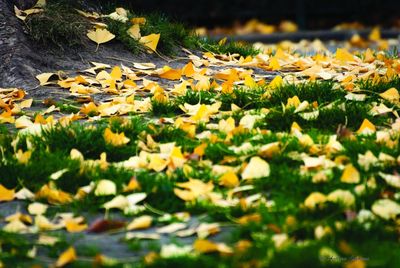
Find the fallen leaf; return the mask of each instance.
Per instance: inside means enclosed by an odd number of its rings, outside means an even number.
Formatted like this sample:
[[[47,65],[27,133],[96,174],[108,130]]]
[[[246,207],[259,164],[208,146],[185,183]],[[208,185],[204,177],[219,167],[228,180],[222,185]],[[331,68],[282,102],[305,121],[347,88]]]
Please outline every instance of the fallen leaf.
[[[230,247],[223,243],[216,243],[209,240],[203,239],[199,239],[194,242],[193,246],[194,250],[202,254],[207,253],[217,252],[225,254],[231,254],[234,252],[233,251]]]
[[[72,247],[70,247],[60,255],[55,265],[57,266],[55,267],[63,267],[68,264],[74,262],[77,258],[76,252],[74,248]]]
[[[129,143],[130,139],[126,137],[125,136],[124,132],[118,133],[113,133],[110,128],[106,128],[103,135],[106,142],[107,143],[117,147],[120,146],[122,146],[128,143]]]
[[[98,182],[94,193],[96,196],[100,196],[115,195],[117,191],[117,189],[116,184],[112,181],[103,179]]]
[[[378,216],[386,220],[395,219],[399,214],[400,216],[400,205],[396,202],[392,200],[388,199],[381,199],[374,202],[371,208],[372,212]]]
[[[381,97],[386,100],[393,103],[399,103],[400,99],[400,96],[398,90],[395,88],[390,88],[384,92],[379,94],[380,96]]]
[[[112,70],[110,74],[111,78],[113,78],[115,80],[121,80],[122,78],[122,71],[120,67],[119,66],[115,66]]]
[[[338,189],[328,194],[327,199],[329,201],[336,203],[338,203],[346,207],[347,208],[353,207],[355,203],[355,198],[353,194],[350,191],[346,190]]]
[[[0,186],[0,202],[4,202],[11,201],[15,198],[15,191],[14,189],[10,189],[12,190],[5,188],[1,183]]]
[[[393,187],[398,188],[400,189],[400,176],[398,174],[394,175],[390,174],[386,174],[382,172],[379,172],[379,176],[381,176],[387,183],[389,185]]]
[[[36,76],[37,80],[38,79],[41,86],[47,85],[52,83],[53,82],[49,82],[49,79],[57,74],[53,73],[43,73]]]
[[[186,228],[187,226],[187,224],[183,223],[171,223],[171,224],[158,228],[157,229],[157,233],[166,234],[168,234],[173,233]]]
[[[94,30],[90,30],[87,34],[88,38],[98,44],[97,45],[96,52],[98,49],[100,44],[108,42],[115,38],[115,35],[114,35],[106,29],[98,29]]]
[[[62,177],[65,173],[69,171],[69,169],[67,168],[60,170],[51,174],[49,177],[49,178],[53,180],[57,180]]]
[[[379,27],[374,27],[368,37],[370,41],[372,41],[376,42],[381,40],[381,36],[380,29]]]
[[[368,119],[364,119],[360,127],[357,131],[358,134],[364,134],[368,135],[373,133],[376,132],[376,128],[374,124],[371,123]]]
[[[343,172],[340,181],[346,183],[359,183],[360,181],[360,174],[356,168],[351,164],[347,164]]]
[[[267,177],[270,175],[270,168],[268,163],[264,160],[257,156],[251,158],[249,163],[247,165],[243,171],[241,175],[243,180],[252,179],[256,179],[260,178]]]
[[[140,28],[139,24],[135,24],[131,26],[127,31],[128,35],[134,39],[136,39],[136,40],[141,38]]]
[[[313,192],[305,199],[304,204],[305,207],[311,209],[315,209],[318,205],[322,204],[327,201],[327,199],[325,195],[319,192]]]
[[[155,51],[156,51],[157,45],[159,41],[160,37],[160,34],[149,34],[151,35],[143,36],[141,37],[139,41],[141,43],[150,49],[150,50]]]
[[[350,61],[354,61],[354,56],[349,52],[345,49],[343,48],[338,48],[336,52],[336,59],[342,62],[343,63]]]
[[[135,218],[131,223],[130,222],[126,228],[128,230],[146,229],[150,227],[152,223],[153,218],[152,217],[147,215],[145,215]]]
[[[47,212],[48,205],[43,204],[41,203],[35,202],[28,205],[28,212],[33,215],[40,215],[45,214],[46,210]]]
[[[108,202],[103,205],[103,207],[107,210],[114,209],[112,208],[117,208],[121,210],[123,210],[129,206],[129,204],[128,200],[125,196],[119,195],[118,195]]]
[[[73,219],[70,219],[65,221],[65,227],[68,232],[72,233],[81,232],[87,229],[87,224],[79,222]]]
[[[182,75],[182,71],[179,69],[169,69],[159,74],[160,79],[161,78],[162,78],[170,80],[178,80],[180,79]]]

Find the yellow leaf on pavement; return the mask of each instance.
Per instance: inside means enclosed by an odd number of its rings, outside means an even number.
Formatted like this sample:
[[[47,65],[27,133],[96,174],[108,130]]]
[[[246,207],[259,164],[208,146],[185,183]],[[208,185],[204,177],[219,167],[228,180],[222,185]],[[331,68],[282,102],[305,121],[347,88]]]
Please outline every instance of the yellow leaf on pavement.
[[[68,232],[72,233],[81,232],[87,229],[87,224],[81,223],[74,219],[69,219],[65,221],[65,227]]]
[[[115,66],[112,70],[110,74],[111,77],[115,80],[121,80],[122,76],[122,71],[120,67],[119,66]]]
[[[182,71],[179,69],[168,69],[159,75],[159,77],[170,80],[178,80],[180,79],[182,75]]]
[[[36,76],[36,77],[39,81],[41,86],[50,84],[49,79],[54,75],[56,74],[54,73],[43,73]]]
[[[152,222],[152,217],[147,215],[143,215],[134,219],[131,223],[128,224],[127,229],[128,230],[145,229],[149,228],[151,226]]]

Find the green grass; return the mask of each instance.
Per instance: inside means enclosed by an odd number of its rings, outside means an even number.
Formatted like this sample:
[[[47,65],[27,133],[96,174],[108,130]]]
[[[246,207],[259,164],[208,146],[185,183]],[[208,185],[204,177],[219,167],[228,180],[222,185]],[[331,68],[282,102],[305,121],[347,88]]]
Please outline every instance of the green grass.
[[[87,20],[76,12],[70,4],[66,1],[58,1],[54,2],[49,2],[45,7],[43,12],[26,17],[26,24],[30,37],[37,42],[43,45],[52,45],[61,48],[82,46],[85,43],[87,30],[90,26]]]
[[[184,44],[189,48],[194,49],[199,49],[205,51],[211,52],[217,54],[238,54],[244,57],[257,55],[260,51],[255,48],[250,44],[242,42],[232,41],[226,41],[225,43],[221,43],[218,41],[210,37],[202,37],[194,34],[186,40]]]
[[[356,185],[341,182],[342,169],[338,166],[326,168],[328,182],[315,184],[311,179],[317,171],[311,170],[304,172],[304,153],[317,158],[322,152],[310,152],[310,147],[302,145],[298,137],[280,131],[289,132],[291,124],[296,121],[319,148],[323,148],[335,133],[338,125],[344,125],[351,131],[356,131],[366,117],[379,128],[386,126],[395,120],[392,115],[372,116],[368,113],[374,101],[384,101],[374,95],[398,84],[397,80],[372,85],[365,82],[363,89],[369,94],[365,102],[348,101],[344,96],[348,93],[331,82],[322,82],[297,85],[285,85],[264,96],[268,88],[264,87],[254,88],[238,87],[230,94],[222,94],[213,90],[201,92],[190,90],[183,96],[171,99],[170,106],[161,106],[165,103],[152,103],[154,109],[146,115],[102,120],[95,123],[74,123],[68,126],[58,125],[51,129],[42,131],[42,135],[18,134],[0,128],[0,183],[8,188],[19,189],[24,186],[34,192],[50,181],[49,174],[65,168],[69,170],[53,183],[59,189],[75,195],[78,188],[103,179],[113,180],[117,186],[117,194],[126,195],[122,188],[134,177],[141,187],[135,191],[147,193],[144,203],[153,208],[128,218],[144,214],[154,216],[153,226],[158,227],[167,223],[157,218],[159,214],[187,211],[202,222],[220,222],[225,230],[223,238],[208,237],[212,240],[222,241],[233,248],[239,240],[248,240],[251,244],[247,251],[228,256],[222,256],[216,253],[192,255],[169,258],[159,258],[150,264],[140,260],[131,261],[132,266],[169,267],[185,266],[202,267],[295,267],[299,265],[317,267],[340,267],[353,256],[367,258],[366,264],[373,267],[396,267],[400,264],[397,226],[395,221],[386,221],[378,217],[363,224],[351,215],[363,209],[370,209],[374,202],[386,195],[396,196],[397,190],[381,179],[378,173],[396,174],[399,170],[397,163],[380,163],[365,171],[358,161],[360,155],[370,151],[376,156],[383,152],[396,158],[400,154],[399,135],[395,134],[392,139],[398,142],[393,147],[376,142],[376,135],[347,137],[337,137],[344,149],[338,152],[324,155],[333,162],[337,156],[345,156],[359,170],[362,184],[374,176],[377,188],[367,187],[364,195],[358,195],[354,189]],[[219,176],[213,173],[213,167],[220,165],[240,167],[258,152],[260,147],[276,141],[280,142],[280,152],[271,158],[264,158],[269,164],[271,173],[268,177],[247,181],[241,180],[240,186],[253,186],[253,188],[234,195],[243,199],[255,194],[260,194],[264,200],[253,206],[244,207],[241,203],[227,207],[220,207],[206,199],[199,199],[193,202],[184,202],[175,195],[174,190],[179,182],[186,182],[189,178],[214,183],[214,191],[226,198],[230,190],[219,185]],[[210,104],[216,101],[221,101],[226,112],[233,102],[244,109],[233,114],[236,124],[245,113],[258,114],[263,107],[269,109],[257,123],[255,129],[232,133],[229,139],[227,134],[204,123],[196,125],[196,134],[208,130],[219,140],[201,140],[189,137],[186,132],[172,125],[161,123],[153,117],[182,114],[176,107],[185,103],[195,104],[199,103]],[[139,143],[147,143],[148,135],[158,144],[175,142],[175,146],[180,146],[187,160],[184,167],[168,171],[156,172],[145,168],[135,169],[115,167],[112,163],[128,159],[144,150]],[[90,193],[84,198],[68,204],[51,206],[46,216],[51,217],[61,212],[72,212],[76,215],[82,215],[104,213],[103,204],[115,196],[100,196]],[[22,236],[0,232],[0,256],[5,264],[32,260],[25,255],[34,244],[29,240],[22,240]],[[315,210],[304,208],[304,201],[311,192],[331,193],[335,189],[349,190],[356,198],[354,206],[349,208],[337,203],[329,202]],[[319,106],[306,110],[319,109],[319,117],[313,120],[306,120],[291,108],[282,108],[293,95],[309,102],[317,101]],[[107,153],[108,167],[83,168],[80,162],[69,157],[72,148],[79,149],[86,159],[98,159],[102,151]],[[108,126],[114,132],[124,132],[131,142],[121,147],[111,146],[104,141],[103,133]],[[126,241],[128,247],[139,255],[148,250],[159,251],[163,245],[135,241]],[[16,150],[32,149],[32,156],[27,164],[18,163],[14,156]],[[55,258],[72,243],[63,240],[52,249],[44,250],[51,258]],[[276,233],[286,233],[291,239],[284,248],[275,248],[273,238]],[[236,219],[251,213],[259,213],[260,221],[238,225]],[[321,253],[328,248],[344,259],[339,263],[321,258]],[[100,251],[96,247],[77,247],[78,255],[91,257]],[[317,240],[314,232],[318,226],[329,227],[333,233]],[[203,142],[208,144],[200,161],[193,153],[194,149]],[[247,152],[235,153],[233,149],[247,143],[255,147]],[[71,267],[87,266],[88,262],[82,258]],[[185,239],[171,237],[171,243],[186,244]],[[231,115],[221,115],[210,119],[211,124]],[[351,252],[344,250],[343,242],[351,248]],[[158,152],[157,147],[149,149],[149,153]],[[289,224],[290,216],[297,224]],[[18,136],[20,141],[11,143]]]

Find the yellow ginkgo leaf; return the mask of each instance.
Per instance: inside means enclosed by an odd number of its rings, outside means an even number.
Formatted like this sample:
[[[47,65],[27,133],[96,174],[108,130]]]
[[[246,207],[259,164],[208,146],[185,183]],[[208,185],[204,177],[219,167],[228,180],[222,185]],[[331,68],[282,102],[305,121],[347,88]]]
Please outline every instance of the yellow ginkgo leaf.
[[[347,207],[349,208],[354,206],[355,202],[355,198],[353,194],[349,191],[347,190],[337,189],[328,194],[327,199],[327,201],[334,202],[332,203],[337,203],[345,207]]]
[[[384,99],[394,103],[398,103],[400,100],[400,96],[398,90],[395,88],[391,88],[380,94],[378,95]]]
[[[126,135],[123,132],[119,133],[113,133],[110,128],[107,128],[104,132],[104,138],[107,143],[112,145],[115,146],[121,146],[126,144],[129,143],[130,139],[124,136]]]
[[[301,102],[297,95],[295,96],[290,98],[290,96],[287,101],[286,108],[292,107],[297,108],[300,104]]]
[[[40,199],[41,198],[46,198],[49,203],[54,204],[64,204],[72,202],[72,196],[68,193],[65,192],[57,189],[50,183],[42,186],[38,192],[36,194],[36,198]]]
[[[184,190],[176,188],[174,188],[174,193],[180,198],[185,201],[192,201],[201,196],[206,196],[210,193],[211,193],[214,187],[214,186],[210,180],[208,183],[204,183],[203,181],[195,179],[189,179],[189,181],[187,182],[179,183],[175,184],[179,187],[184,188]]]
[[[271,59],[270,57],[269,68],[271,68],[272,71],[275,71],[281,69],[281,67],[277,58],[273,57]]]
[[[257,84],[254,80],[250,75],[246,75],[245,77],[245,81],[244,82],[245,86],[249,87],[250,88],[254,88],[258,85]]]
[[[157,46],[160,38],[160,34],[152,34],[145,36],[141,37],[139,41],[144,45],[150,49],[150,50],[155,51],[156,51]]]
[[[372,41],[376,42],[381,40],[381,36],[380,29],[379,27],[374,27],[368,37],[370,41]]]
[[[323,194],[319,192],[313,192],[305,199],[304,204],[305,207],[311,209],[315,209],[318,205],[323,203],[327,201],[327,197]]]
[[[106,29],[95,29],[97,30],[92,30],[87,33],[87,37],[91,40],[98,44],[97,45],[96,51],[97,51],[100,44],[108,42],[116,37],[115,36],[115,35],[110,32]]]
[[[15,191],[13,188],[12,190],[5,188],[1,183],[0,185],[0,202],[8,201],[12,201],[15,197]]]
[[[134,219],[131,223],[128,224],[127,229],[128,230],[146,229],[150,227],[152,223],[152,217],[147,215],[144,215]]]
[[[29,151],[23,152],[20,148],[15,154],[15,158],[17,159],[20,164],[27,164],[31,156],[32,152],[28,150]]]
[[[270,173],[270,168],[268,163],[264,160],[257,156],[250,158],[250,161],[242,173],[242,177],[244,180],[251,179],[255,179],[264,177],[268,177]]]
[[[226,173],[221,177],[219,179],[219,184],[228,188],[233,188],[239,185],[239,179],[237,175],[233,172],[231,171]]]
[[[134,24],[134,25],[130,27],[127,31],[128,35],[134,39],[136,39],[136,40],[141,38],[141,36],[139,24]]]
[[[168,69],[159,75],[159,77],[170,80],[178,80],[180,79],[182,75],[182,71],[179,69]]]
[[[342,62],[353,61],[354,61],[354,57],[350,52],[343,48],[338,48],[336,52],[336,59]]]
[[[137,17],[133,18],[129,21],[133,24],[144,25],[146,22],[146,18],[142,17]]]
[[[283,82],[283,78],[279,75],[275,77],[270,83],[268,87],[268,88],[273,89],[280,88],[278,87],[282,86]]]
[[[167,167],[168,163],[168,161],[162,158],[157,154],[155,154],[150,157],[150,162],[148,166],[148,169],[155,170],[153,171],[160,172]]]
[[[121,80],[122,76],[122,71],[120,67],[119,66],[115,66],[112,70],[110,74],[111,78],[113,78],[115,80]]]
[[[375,57],[371,49],[368,48],[365,52],[364,58],[364,62],[366,62],[370,63],[374,61],[375,59]]]
[[[15,127],[18,128],[25,128],[33,126],[34,123],[30,120],[30,118],[24,115],[15,120]]]
[[[36,76],[37,80],[39,80],[41,86],[50,84],[53,82],[49,82],[49,79],[53,76],[57,74],[53,73],[43,73],[41,74],[40,74]]]
[[[48,207],[49,206],[41,203],[35,202],[30,204],[29,204],[28,208],[28,212],[33,215],[41,215],[45,213]]]
[[[55,265],[57,267],[63,267],[68,264],[76,260],[77,258],[75,249],[72,247],[70,247],[60,255]]]
[[[103,205],[103,207],[107,210],[109,210],[115,208],[123,210],[127,207],[129,206],[129,202],[127,198],[126,197],[122,195],[118,195],[108,202]]]
[[[209,240],[203,239],[199,239],[194,242],[193,246],[194,250],[200,253],[208,253],[217,252],[225,254],[231,254],[234,252],[233,251],[230,247],[223,243],[216,243]]]
[[[368,119],[364,119],[360,127],[357,131],[358,134],[370,134],[376,132],[376,128],[374,124],[371,123]]]
[[[190,62],[182,68],[182,74],[186,76],[187,77],[193,77],[193,76],[195,73],[194,67],[192,62]]]
[[[81,232],[87,229],[87,224],[83,223],[81,223],[78,221],[74,219],[69,219],[65,221],[65,227],[68,232],[72,233]]]
[[[359,183],[360,181],[360,174],[358,170],[351,164],[348,164],[345,168],[341,177],[341,182],[348,183]]]
[[[99,181],[96,187],[94,194],[97,196],[115,195],[117,191],[117,189],[116,185],[113,181],[104,179]]]
[[[375,201],[371,208],[372,212],[382,218],[387,220],[394,219],[399,215],[400,215],[400,205],[396,202],[392,200],[388,199],[381,199],[376,201]]]

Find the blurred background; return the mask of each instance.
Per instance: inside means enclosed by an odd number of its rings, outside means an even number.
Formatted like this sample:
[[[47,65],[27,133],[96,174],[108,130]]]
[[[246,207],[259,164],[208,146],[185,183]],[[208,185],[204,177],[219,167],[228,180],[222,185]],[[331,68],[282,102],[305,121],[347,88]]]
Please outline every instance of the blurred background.
[[[337,0],[333,1],[323,0],[245,0],[200,0],[196,1],[180,0],[169,1],[161,0],[134,0],[130,1],[122,0],[114,0],[113,2],[134,10],[149,12],[159,11],[167,14],[192,26],[201,27],[213,28],[217,26],[222,27],[228,27],[237,24],[242,24],[252,19],[257,19],[265,23],[274,25],[278,24],[283,20],[289,20],[294,22],[301,29],[322,29],[331,28],[343,22],[352,22],[356,21],[367,26],[380,25],[386,28],[396,27],[400,26],[399,18],[400,4],[400,0]],[[108,1],[95,0],[91,0],[104,3]]]

